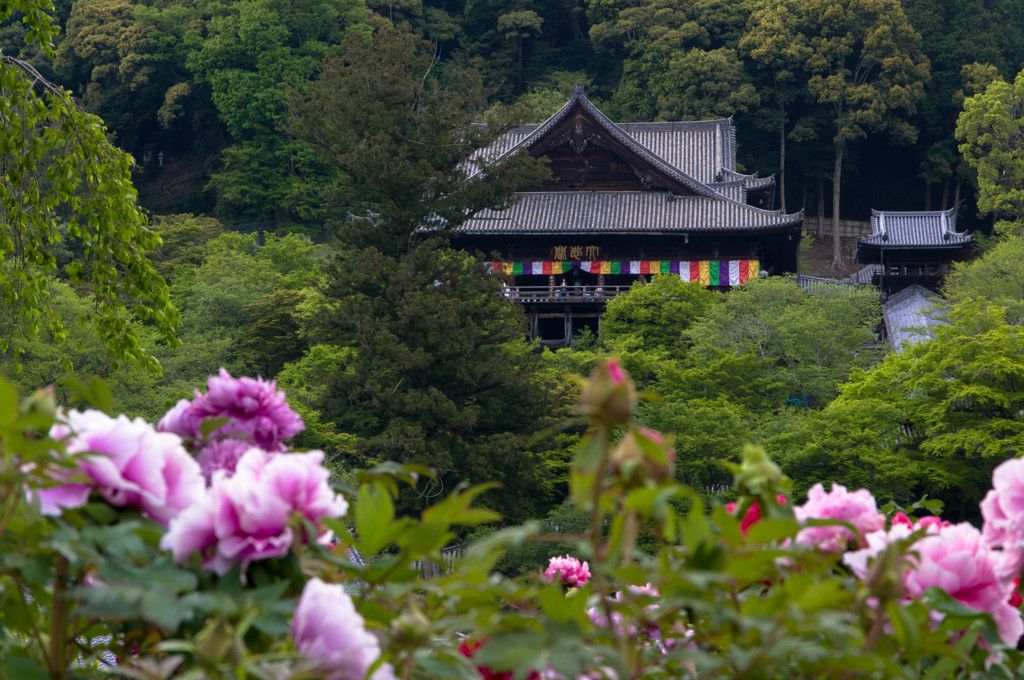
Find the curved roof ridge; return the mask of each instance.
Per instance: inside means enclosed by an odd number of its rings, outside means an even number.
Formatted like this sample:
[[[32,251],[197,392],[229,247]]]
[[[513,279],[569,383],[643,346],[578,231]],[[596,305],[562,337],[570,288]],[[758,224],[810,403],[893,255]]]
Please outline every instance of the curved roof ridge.
[[[871,209],[872,216],[884,215],[889,216],[927,216],[943,214],[952,215],[955,208],[952,207],[946,210],[930,210],[908,211],[903,211],[881,210]]]
[[[574,107],[578,105],[588,112],[605,130],[608,134],[635,154],[675,181],[699,195],[712,198],[722,197],[714,189],[687,174],[642,144],[608,117],[589,101],[581,85],[576,85],[568,102],[555,113],[524,138],[494,159],[496,163],[521,149],[528,149],[553,128],[567,118]]]

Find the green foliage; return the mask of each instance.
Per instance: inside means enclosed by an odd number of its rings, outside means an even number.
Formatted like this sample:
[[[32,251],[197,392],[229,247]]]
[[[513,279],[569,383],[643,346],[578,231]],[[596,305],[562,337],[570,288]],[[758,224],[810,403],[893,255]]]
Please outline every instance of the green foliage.
[[[677,275],[655,275],[650,283],[635,282],[627,294],[617,296],[609,301],[601,321],[600,334],[602,341],[611,345],[624,336],[639,335],[642,350],[662,350],[676,357],[681,356],[687,347],[685,332],[693,322],[707,312],[718,300],[718,296],[699,282],[684,283]]]
[[[1000,240],[990,249],[974,260],[954,264],[952,272],[946,277],[943,291],[949,303],[958,304],[973,299],[982,299],[1005,310],[1007,323],[1019,325],[1024,324],[1024,241],[1014,235]]]
[[[503,488],[486,494],[485,501],[514,520],[545,510],[560,479],[548,477],[547,442],[533,439],[564,406],[560,383],[542,371],[541,361],[525,341],[525,321],[519,308],[500,294],[501,278],[485,274],[481,262],[420,231],[427,224],[450,230],[482,207],[506,204],[515,185],[542,176],[535,160],[518,155],[500,167],[482,162],[486,181],[467,181],[466,157],[506,128],[474,125],[487,103],[478,73],[471,70],[434,67],[430,47],[404,29],[383,28],[368,42],[355,36],[346,41],[344,58],[328,56],[322,78],[295,101],[294,131],[347,178],[331,194],[358,214],[340,227],[338,252],[326,270],[314,332],[321,341],[352,350],[344,369],[321,377],[328,392],[316,396],[315,407],[344,431],[358,435],[358,453],[372,461],[394,460],[429,465],[437,470],[438,482],[402,498],[403,509],[422,507],[424,499],[466,481],[498,480]]]
[[[866,367],[873,358],[864,346],[874,339],[874,330],[879,320],[880,309],[876,292],[871,289],[835,286],[810,293],[802,292],[795,282],[778,278],[753,280],[728,292],[724,304],[710,308],[704,318],[690,328],[686,335],[694,344],[694,353],[708,362],[721,360],[721,351],[738,356],[749,354],[766,364],[769,380],[783,384],[787,395],[806,404],[821,405],[834,397],[837,387],[855,367]]]
[[[957,124],[956,133],[960,151],[968,164],[977,171],[979,196],[978,207],[984,213],[994,212],[1000,216],[1005,216],[1010,221],[998,227],[1000,232],[1019,235],[1024,218],[1024,153],[1021,149],[1020,139],[1024,128],[1024,108],[1022,96],[1024,89],[1024,71],[1010,84],[1000,78],[993,81],[983,92],[967,99]]]
[[[888,356],[873,370],[855,374],[838,398],[793,437],[781,437],[776,445],[785,455],[782,467],[799,479],[829,479],[853,486],[872,483],[881,497],[903,503],[926,494],[944,501],[951,519],[977,519],[977,505],[988,486],[992,469],[1004,460],[1021,455],[1024,431],[1019,415],[1024,403],[1024,335],[1020,326],[1008,324],[1001,308],[970,300],[950,308],[947,325],[936,327],[934,340],[918,343]]]
[[[546,519],[492,532],[467,545],[451,565],[424,573],[423,564],[446,565],[442,551],[458,533],[496,521],[494,512],[473,505],[491,485],[456,490],[414,516],[398,514],[400,491],[426,472],[422,467],[390,463],[350,474],[348,517],[326,520],[338,541],[335,546],[294,542],[291,552],[216,575],[196,561],[178,564],[159,546],[166,529],[132,508],[109,505],[98,492],[87,504],[46,518],[29,493],[55,483],[52,475],[71,472],[61,454],[64,444],[48,436],[58,410],[51,394],[38,393],[24,400],[0,378],[0,615],[0,678],[100,679],[115,673],[137,678],[321,677],[327,670],[298,651],[290,633],[300,594],[312,576],[344,585],[360,615],[349,630],[329,632],[341,641],[362,626],[379,642],[383,661],[408,678],[475,678],[481,666],[522,677],[534,672],[611,677],[796,678],[1011,678],[1019,675],[1024,658],[999,638],[993,620],[937,588],[908,601],[901,587],[912,541],[893,541],[871,561],[869,578],[855,578],[835,554],[796,542],[801,526],[790,507],[775,502],[776,494],[789,491],[789,482],[760,447],[746,447],[735,469],[736,512],[673,481],[666,443],[640,437],[629,412],[597,414],[573,461],[573,496]],[[589,562],[589,581],[572,588],[538,578],[545,556],[565,549]],[[611,441],[617,427],[642,446],[630,453]],[[739,518],[757,502],[761,519],[744,527]],[[132,661],[109,668],[99,663],[110,654]],[[457,649],[484,639],[469,659]],[[103,388],[95,383],[84,390],[104,402]],[[495,566],[523,572],[526,577],[508,578]],[[310,528],[293,521],[287,529],[298,534]],[[637,548],[643,538],[654,553]]]
[[[131,158],[109,144],[101,120],[80,110],[65,91],[48,83],[29,63],[0,54],[0,119],[6,120],[0,150],[0,167],[6,168],[0,182],[0,299],[20,319],[24,332],[33,336],[46,326],[58,345],[66,343],[67,331],[49,301],[48,276],[57,269],[53,246],[71,241],[81,243],[82,257],[65,269],[72,282],[88,285],[96,304],[82,316],[92,324],[114,362],[141,366],[150,372],[159,373],[160,366],[142,345],[139,334],[129,321],[132,317],[151,323],[165,340],[173,345],[179,316],[171,303],[167,287],[146,256],[159,242],[137,205],[130,179]],[[54,30],[42,5],[17,0],[0,4],[0,20],[5,20],[16,10],[23,13],[26,43],[37,43],[51,55]],[[0,337],[0,352],[7,354],[13,350],[9,337]],[[64,357],[65,369],[72,366]]]
[[[307,148],[282,134],[288,115],[288,87],[300,87],[314,78],[318,64],[329,51],[336,50],[346,34],[365,32],[365,7],[361,0],[325,0],[297,5],[270,0],[246,0],[227,4],[211,2],[200,5],[198,20],[191,23],[184,39],[189,48],[187,63],[197,86],[208,86],[220,121],[232,141],[223,151],[223,169],[213,174],[212,185],[218,195],[222,212],[235,218],[257,220],[293,215],[308,219],[322,218],[319,177],[330,173]]]
[[[647,0],[629,7],[593,9],[595,14],[609,19],[592,27],[592,38],[605,42],[616,40],[624,42],[630,54],[623,65],[624,79],[612,100],[625,119],[689,120],[713,117],[725,117],[744,112],[759,103],[759,96],[743,69],[736,50],[740,34],[749,14],[749,6],[743,3],[708,0],[685,4],[669,0]]]
[[[834,160],[833,181],[833,221],[838,223],[840,213],[841,175],[845,152],[851,143],[867,136],[868,132],[889,132],[899,143],[912,143],[918,132],[909,119],[923,95],[929,72],[927,59],[920,49],[920,37],[908,21],[899,0],[770,0],[759,8],[752,20],[742,46],[764,67],[772,73],[774,80],[788,83],[794,76],[799,87],[806,87],[814,103],[827,114],[833,133]],[[834,230],[833,267],[841,262],[838,231]]]

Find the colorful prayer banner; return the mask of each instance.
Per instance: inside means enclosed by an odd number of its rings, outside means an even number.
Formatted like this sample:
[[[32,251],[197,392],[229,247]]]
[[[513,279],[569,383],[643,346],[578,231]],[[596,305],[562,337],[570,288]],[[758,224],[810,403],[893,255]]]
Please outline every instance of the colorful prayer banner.
[[[633,261],[551,261],[493,262],[488,265],[491,270],[517,276],[552,275],[568,274],[575,269],[586,273],[614,275],[625,274],[676,274],[685,282],[698,281],[710,286],[735,286],[759,275],[759,260],[705,260],[695,261],[653,260]]]

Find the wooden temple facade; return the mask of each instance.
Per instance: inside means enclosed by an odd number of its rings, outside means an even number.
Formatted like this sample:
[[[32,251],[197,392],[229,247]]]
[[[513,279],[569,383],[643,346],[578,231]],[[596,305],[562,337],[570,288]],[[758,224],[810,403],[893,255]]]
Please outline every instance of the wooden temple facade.
[[[568,344],[581,325],[595,327],[606,300],[656,273],[666,273],[724,289],[761,274],[796,273],[803,213],[787,214],[770,209],[774,199],[775,179],[742,174],[736,171],[735,129],[730,119],[689,122],[616,124],[597,109],[578,86],[569,101],[543,124],[523,126],[510,132],[485,152],[494,157],[523,152],[548,157],[553,177],[542,185],[520,192],[514,205],[506,210],[479,212],[456,230],[454,243],[463,248],[498,254],[494,267],[514,276],[507,294],[524,305],[530,320],[532,335],[551,345]]]
[[[871,281],[887,296],[915,284],[936,292],[954,262],[970,259],[973,255],[974,240],[972,235],[957,232],[955,212],[951,209],[944,211],[894,212],[872,210],[871,219],[872,233],[859,239],[855,261],[872,266]]]

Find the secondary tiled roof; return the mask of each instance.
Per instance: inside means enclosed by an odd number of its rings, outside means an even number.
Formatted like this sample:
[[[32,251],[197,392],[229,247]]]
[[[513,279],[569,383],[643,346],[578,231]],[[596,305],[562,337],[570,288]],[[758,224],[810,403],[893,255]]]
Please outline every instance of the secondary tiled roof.
[[[759,177],[757,173],[751,174],[743,174],[727,168],[723,168],[718,174],[717,181],[724,182],[738,181],[743,183],[747,188],[759,188],[773,185],[775,182],[774,176],[764,177]]]
[[[932,337],[931,328],[944,322],[936,318],[935,301],[941,297],[930,290],[915,284],[889,297],[883,307],[883,316],[888,339],[897,351],[903,347]]]
[[[520,199],[511,208],[501,211],[483,210],[459,227],[458,232],[479,234],[524,233],[583,233],[672,232],[719,230],[760,230],[797,225],[802,221],[802,215],[763,210],[722,197],[674,196],[666,192],[644,192],[610,191],[606,192],[533,192],[520,194]]]
[[[859,239],[860,244],[889,248],[912,247],[958,247],[973,241],[973,236],[955,231],[956,218],[953,209],[944,211],[894,212],[872,210],[871,219],[872,233]]]
[[[853,274],[849,278],[851,282],[861,284],[868,284],[872,283],[874,275],[882,273],[882,267],[876,264],[872,264],[864,267]]]

